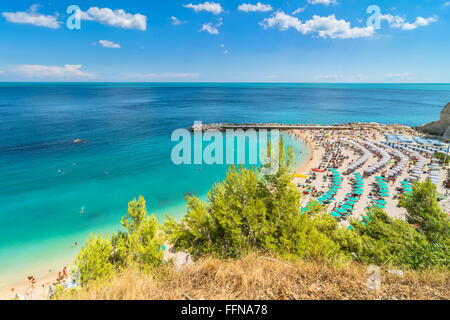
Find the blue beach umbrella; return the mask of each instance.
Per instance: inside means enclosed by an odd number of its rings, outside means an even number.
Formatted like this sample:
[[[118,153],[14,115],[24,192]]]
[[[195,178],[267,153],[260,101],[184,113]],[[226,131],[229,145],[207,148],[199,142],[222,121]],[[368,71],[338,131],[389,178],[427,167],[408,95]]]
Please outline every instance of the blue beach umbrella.
[[[347,211],[341,208],[338,208],[337,210],[336,208],[336,212],[340,213],[344,213]]]
[[[346,204],[352,206],[356,203],[353,201],[347,201]]]
[[[388,203],[384,200],[378,200],[377,203],[382,205],[386,205]]]
[[[349,197],[349,201],[355,202],[359,200],[358,198],[351,197],[350,199]]]
[[[352,193],[359,195],[360,195],[364,192],[361,190],[357,190]]]
[[[341,216],[339,213],[335,212],[331,212],[331,215],[336,218],[340,218]]]
[[[353,209],[352,208],[352,207],[348,205],[341,205],[343,206],[341,207],[347,210]]]

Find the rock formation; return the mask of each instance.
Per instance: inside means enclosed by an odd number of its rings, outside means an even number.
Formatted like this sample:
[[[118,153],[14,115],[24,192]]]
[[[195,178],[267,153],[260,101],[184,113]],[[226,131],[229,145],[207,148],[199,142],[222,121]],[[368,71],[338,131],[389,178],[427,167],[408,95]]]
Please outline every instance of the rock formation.
[[[450,103],[448,103],[442,110],[440,119],[437,121],[432,122],[419,127],[417,128],[420,130],[424,132],[439,136],[442,136],[443,138],[450,139]]]

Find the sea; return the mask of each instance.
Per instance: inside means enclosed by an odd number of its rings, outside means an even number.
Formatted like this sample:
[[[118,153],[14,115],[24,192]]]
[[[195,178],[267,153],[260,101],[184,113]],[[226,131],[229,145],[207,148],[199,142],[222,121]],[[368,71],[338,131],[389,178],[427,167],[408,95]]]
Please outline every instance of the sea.
[[[206,201],[208,192],[213,184],[225,177],[228,164],[175,164],[171,153],[179,141],[172,141],[172,134],[177,130],[189,129],[197,120],[206,123],[300,123],[332,124],[354,122],[374,122],[415,126],[438,119],[443,106],[450,101],[450,84],[347,84],[221,83],[0,83],[0,288],[25,279],[29,275],[39,276],[71,263],[87,237],[92,233],[106,234],[120,230],[120,218],[126,213],[128,202],[142,194],[146,200],[148,212],[154,214],[162,224],[168,214],[179,221],[186,212],[186,195],[195,195]],[[305,143],[285,134],[285,142],[295,150],[295,166],[299,166],[309,158],[309,151]],[[257,142],[247,139],[246,148]],[[72,143],[79,138],[82,143]]]

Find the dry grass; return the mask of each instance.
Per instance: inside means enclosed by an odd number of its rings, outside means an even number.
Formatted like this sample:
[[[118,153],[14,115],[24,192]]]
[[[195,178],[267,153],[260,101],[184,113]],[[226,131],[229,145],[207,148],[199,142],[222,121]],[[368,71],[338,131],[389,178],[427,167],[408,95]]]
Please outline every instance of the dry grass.
[[[283,262],[256,254],[250,254],[238,260],[222,261],[211,258],[204,259],[181,271],[177,271],[167,266],[160,268],[152,275],[144,275],[131,271],[126,271],[109,281],[88,287],[73,295],[62,297],[64,299],[164,300],[199,299],[244,299],[266,300],[305,299],[449,299],[449,271],[423,273],[407,272],[401,277],[382,271],[382,281],[380,290],[371,290],[367,288],[367,275],[365,266],[353,263],[339,267],[322,263],[305,261]]]

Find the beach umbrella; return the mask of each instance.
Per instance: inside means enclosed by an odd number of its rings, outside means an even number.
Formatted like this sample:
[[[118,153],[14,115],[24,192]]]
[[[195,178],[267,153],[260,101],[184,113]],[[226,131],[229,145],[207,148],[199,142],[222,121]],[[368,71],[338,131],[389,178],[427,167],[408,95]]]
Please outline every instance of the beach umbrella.
[[[353,201],[346,201],[346,204],[352,206],[356,203]],[[357,198],[356,202],[358,200]]]
[[[349,224],[348,228],[353,231],[354,229],[354,227],[350,225]]]
[[[332,213],[331,211],[331,215],[336,218],[340,218],[342,216],[338,213],[333,211]]]
[[[354,201],[355,202],[359,200],[360,199],[352,197],[348,199],[350,200],[348,201]]]
[[[324,199],[328,199],[331,198],[331,195],[329,194],[325,194],[322,196]]]
[[[363,216],[363,220],[364,219],[370,222],[372,220],[367,216]]]
[[[382,209],[385,209],[385,206],[380,204],[377,204],[376,207],[378,207]]]
[[[351,210],[353,208],[351,206],[347,205],[342,205],[342,209],[343,208],[347,210]]]
[[[386,205],[388,203],[384,200],[378,200],[377,203],[382,205]]]
[[[347,211],[341,208],[338,208],[337,210],[336,208],[336,212],[340,213],[344,213]]]
[[[360,195],[364,192],[362,190],[359,190],[352,192],[357,195]]]

